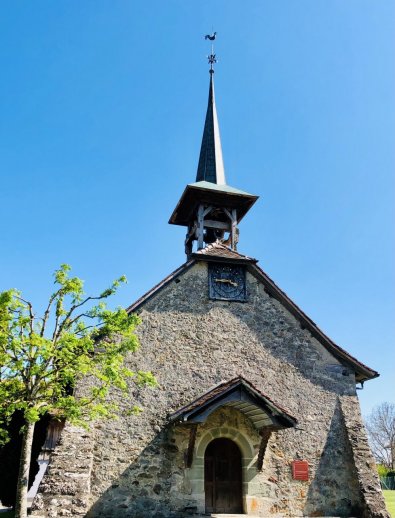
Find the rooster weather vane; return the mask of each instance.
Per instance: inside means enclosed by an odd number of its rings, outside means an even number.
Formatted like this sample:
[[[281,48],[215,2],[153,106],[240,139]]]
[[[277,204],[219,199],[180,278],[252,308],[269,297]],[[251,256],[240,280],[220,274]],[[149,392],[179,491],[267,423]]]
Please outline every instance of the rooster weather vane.
[[[216,55],[214,52],[214,44],[212,43],[211,48],[211,53],[208,57],[207,55],[208,61],[210,65],[210,71],[209,69],[210,74],[214,74],[214,64],[217,63]],[[214,33],[205,35],[205,40],[209,40],[213,42],[216,38],[217,32],[212,32]]]

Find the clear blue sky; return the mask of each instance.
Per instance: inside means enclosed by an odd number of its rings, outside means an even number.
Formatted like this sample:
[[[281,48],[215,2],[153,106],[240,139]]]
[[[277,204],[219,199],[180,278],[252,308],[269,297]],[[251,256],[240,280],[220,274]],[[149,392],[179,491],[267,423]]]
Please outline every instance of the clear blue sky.
[[[240,251],[260,259],[260,265],[331,338],[363,362],[380,371],[381,377],[366,384],[360,395],[365,415],[375,403],[395,398],[394,296],[395,36],[395,5],[392,0],[168,1],[39,0],[34,2],[2,1],[0,9],[0,168],[1,254],[0,289],[18,287],[40,307],[51,290],[51,272],[62,262],[69,262],[91,292],[100,291],[114,277],[125,273],[131,282],[119,295],[116,303],[128,305],[184,261],[184,229],[166,223],[186,183],[194,181],[207,100],[208,78],[206,59],[209,49],[202,36],[213,28],[218,32],[216,94],[228,184],[262,196],[240,226]]]

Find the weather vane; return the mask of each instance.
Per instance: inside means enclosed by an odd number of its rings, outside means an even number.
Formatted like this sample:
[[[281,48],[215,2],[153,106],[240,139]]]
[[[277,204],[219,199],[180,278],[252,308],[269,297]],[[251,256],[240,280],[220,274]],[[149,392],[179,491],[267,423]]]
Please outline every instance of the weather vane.
[[[217,62],[216,55],[214,52],[214,44],[212,43],[211,48],[211,53],[208,57],[207,55],[208,61],[210,65],[210,71],[209,69],[210,74],[214,74],[214,69],[213,65]],[[217,32],[213,32],[210,36],[210,34],[205,35],[205,40],[209,40],[212,42],[217,38],[216,37]]]

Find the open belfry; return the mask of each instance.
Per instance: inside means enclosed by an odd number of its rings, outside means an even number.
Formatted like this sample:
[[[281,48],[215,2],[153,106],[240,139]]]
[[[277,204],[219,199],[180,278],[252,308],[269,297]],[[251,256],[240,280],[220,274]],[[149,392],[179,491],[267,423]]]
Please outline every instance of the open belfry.
[[[195,184],[187,185],[169,220],[170,224],[184,226],[186,262],[130,306],[127,311],[139,313],[143,322],[137,329],[142,348],[128,359],[128,367],[152,371],[159,383],[158,389],[139,389],[131,382],[129,399],[114,391],[110,396],[119,407],[119,419],[99,422],[88,431],[66,424],[33,504],[33,516],[172,518],[196,516],[246,515],[260,517],[388,517],[361,416],[356,386],[378,376],[377,372],[366,366],[333,342],[270,278],[258,265],[258,261],[238,251],[239,225],[259,197],[226,184],[214,90],[214,50],[209,58],[209,97]],[[139,416],[131,416],[131,408],[137,404],[144,410]]]

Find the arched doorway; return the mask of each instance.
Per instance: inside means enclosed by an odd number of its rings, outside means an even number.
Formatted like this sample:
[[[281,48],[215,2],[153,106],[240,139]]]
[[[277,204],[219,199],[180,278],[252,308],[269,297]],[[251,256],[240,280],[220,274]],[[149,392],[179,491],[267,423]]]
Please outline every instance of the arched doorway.
[[[205,451],[205,498],[206,512],[231,513],[235,513],[242,512],[242,464],[241,453],[238,447],[232,440],[225,438],[219,438],[210,442]]]

